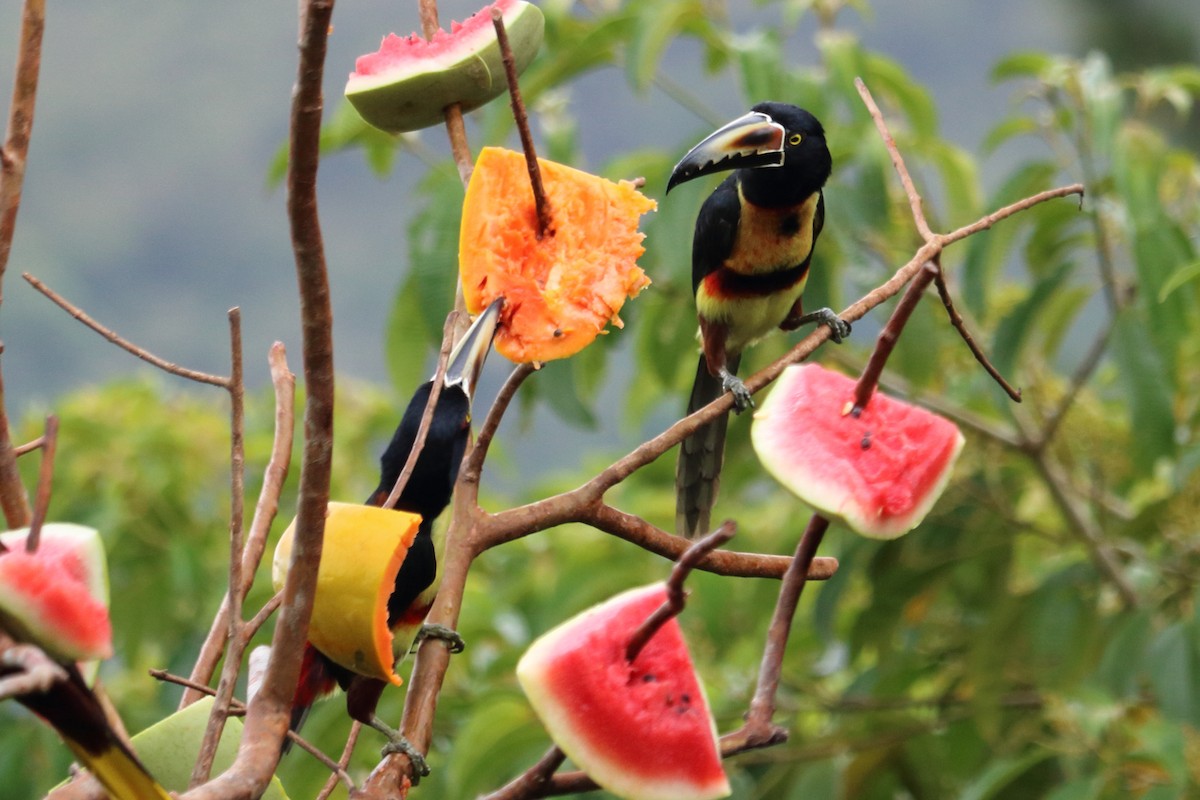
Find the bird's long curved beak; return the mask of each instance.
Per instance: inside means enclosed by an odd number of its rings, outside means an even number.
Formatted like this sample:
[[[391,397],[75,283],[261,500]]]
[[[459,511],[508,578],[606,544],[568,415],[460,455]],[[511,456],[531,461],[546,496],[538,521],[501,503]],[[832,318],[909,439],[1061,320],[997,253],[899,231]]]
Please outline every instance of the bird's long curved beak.
[[[784,162],[785,128],[763,112],[750,112],[724,125],[692,148],[674,167],[666,189],[667,193],[676,185],[704,175],[740,168],[779,166]]]
[[[472,397],[476,385],[492,343],[499,319],[499,313],[504,303],[503,298],[497,298],[475,320],[451,352],[449,356],[444,378],[444,386],[460,385],[468,397]]]

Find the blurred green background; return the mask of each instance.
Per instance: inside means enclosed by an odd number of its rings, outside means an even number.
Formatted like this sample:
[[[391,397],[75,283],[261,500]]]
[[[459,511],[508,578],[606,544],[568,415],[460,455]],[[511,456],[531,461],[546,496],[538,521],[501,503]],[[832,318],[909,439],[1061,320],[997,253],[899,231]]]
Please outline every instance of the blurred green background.
[[[851,80],[862,75],[883,107],[938,230],[964,225],[1005,202],[1061,183],[1084,181],[1088,199],[1046,204],[947,251],[942,266],[977,338],[1026,399],[1009,403],[975,364],[932,297],[919,308],[885,374],[884,386],[955,418],[969,440],[947,493],[921,528],[893,543],[869,542],[835,526],[820,552],[841,559],[839,575],[806,591],[789,648],[778,720],[793,731],[787,745],[734,758],[729,767],[737,798],[1177,798],[1200,792],[1200,662],[1197,403],[1200,250],[1197,19],[1189,3],[1124,3],[606,2],[546,2],[547,45],[522,80],[542,155],[615,177],[642,175],[661,208],[647,218],[645,267],[655,284],[622,312],[627,328],[528,380],[484,472],[484,505],[494,510],[574,486],[679,416],[695,362],[689,270],[690,229],[705,187],[660,195],[671,165],[700,136],[765,97],[804,104],[826,123],[836,164],[806,304],[842,306],[888,277],[916,248],[907,205]],[[179,694],[146,678],[147,667],[186,673],[222,593],[229,506],[225,398],[149,373],[36,296],[15,273],[28,269],[137,342],[189,367],[226,372],[225,309],[242,305],[252,394],[248,422],[248,491],[253,500],[270,445],[271,405],[263,355],[274,338],[291,344],[293,370],[300,371],[293,275],[282,197],[268,179],[284,135],[295,56],[294,4],[49,9],[45,64],[25,192],[1,319],[6,395],[22,441],[37,436],[45,412],[63,417],[52,517],[99,526],[109,546],[118,655],[102,673],[131,730],[143,728],[173,708]],[[385,33],[417,28],[415,2],[339,6],[327,69],[329,153],[321,168],[321,209],[333,283],[339,383],[334,498],[359,499],[372,487],[376,458],[408,394],[427,371],[452,293],[461,188],[438,129],[400,141],[367,131],[339,106],[344,72]],[[512,679],[512,666],[530,639],[586,605],[666,574],[665,562],[585,528],[562,527],[485,554],[471,576],[461,627],[470,648],[453,662],[439,709],[432,774],[420,794],[465,799],[498,786],[530,765],[549,744]],[[685,629],[722,730],[736,727],[748,701],[777,584],[696,574]],[[747,442],[748,419],[733,420],[719,515],[740,521],[735,548],[790,553],[803,526],[804,509],[761,472]],[[0,707],[0,783],[9,797],[36,797],[63,776],[69,758],[55,737],[12,703]],[[671,527],[673,453],[608,494],[616,506]],[[817,357],[849,371],[860,368],[890,305],[857,324],[851,342]],[[304,733],[336,754],[348,725],[340,698],[317,708]],[[312,797],[325,776],[317,763],[294,751],[279,771],[293,798]],[[516,141],[502,102],[471,117],[471,145]],[[788,346],[781,336],[756,348],[750,366],[764,364]],[[507,368],[493,357],[480,398],[486,405]],[[16,7],[0,50],[0,65],[14,61]],[[354,764],[359,776],[377,760],[369,732]],[[442,22],[474,11],[469,3],[445,3]],[[390,691],[383,716],[397,719],[403,692]],[[294,508],[294,474],[282,508]]]

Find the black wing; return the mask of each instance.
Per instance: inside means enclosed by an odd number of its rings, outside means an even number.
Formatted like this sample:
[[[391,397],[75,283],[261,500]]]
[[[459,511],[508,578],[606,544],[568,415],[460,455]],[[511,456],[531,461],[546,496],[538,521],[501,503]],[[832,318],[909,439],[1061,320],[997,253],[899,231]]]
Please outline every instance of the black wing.
[[[736,174],[727,177],[704,202],[697,217],[694,234],[692,260],[693,267],[692,282],[694,294],[703,278],[723,265],[733,249],[738,225],[740,220],[741,208]]]

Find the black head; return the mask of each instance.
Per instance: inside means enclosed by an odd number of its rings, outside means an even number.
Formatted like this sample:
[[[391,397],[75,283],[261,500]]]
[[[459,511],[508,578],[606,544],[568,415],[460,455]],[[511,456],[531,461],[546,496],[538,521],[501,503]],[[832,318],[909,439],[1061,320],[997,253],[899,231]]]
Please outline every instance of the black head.
[[[739,170],[743,182],[786,185],[788,193],[802,199],[823,186],[831,171],[832,161],[826,142],[823,126],[810,112],[793,105],[775,102],[763,102],[754,106],[749,113],[726,124],[692,148],[675,167],[669,180],[667,191],[679,184],[701,176],[724,171]]]

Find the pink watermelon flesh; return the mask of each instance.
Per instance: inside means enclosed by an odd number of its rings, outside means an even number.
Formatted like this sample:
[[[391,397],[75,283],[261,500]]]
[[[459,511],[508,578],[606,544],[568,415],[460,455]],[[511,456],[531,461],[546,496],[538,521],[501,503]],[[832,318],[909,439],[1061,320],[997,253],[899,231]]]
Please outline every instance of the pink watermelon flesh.
[[[853,402],[855,380],[815,364],[790,366],[779,378],[763,406],[755,415],[751,439],[762,463],[771,474],[805,502],[823,514],[840,519],[863,536],[892,539],[919,525],[947,484],[952,466],[965,440],[954,424],[928,411],[877,393],[858,417],[847,413]]]
[[[703,800],[728,796],[730,789],[720,759],[715,726],[677,622],[673,619],[661,628],[632,663],[625,660],[625,649],[633,633],[666,598],[665,586],[658,584],[626,592],[569,620],[536,640],[519,662],[516,674],[533,707],[560,748],[599,785],[616,795],[631,800]]]
[[[472,41],[481,36],[490,39],[495,37],[494,26],[490,16],[493,6],[506,14],[519,0],[496,0],[498,1],[473,14],[461,23],[453,21],[449,33],[439,28],[430,41],[417,33],[402,37],[390,32],[382,41],[379,51],[357,57],[351,78],[384,74],[399,65],[409,61],[436,58],[461,49],[464,41]]]
[[[457,102],[465,114],[506,92],[505,70],[491,16],[493,7],[502,14],[518,75],[532,61],[539,49],[544,34],[544,18],[538,7],[522,0],[498,0],[461,23],[454,22],[450,31],[438,30],[430,41],[415,33],[405,37],[390,34],[383,39],[379,50],[359,57],[345,87],[345,96],[366,122],[389,133],[404,133],[444,122],[444,108]]]
[[[70,557],[58,558],[44,546],[34,553],[14,549],[0,556],[0,618],[17,638],[37,644],[51,655],[65,660],[80,661],[110,657],[112,653],[110,618],[104,603],[92,596],[84,582],[79,579],[77,567]]]

